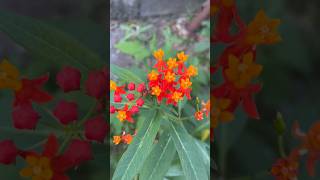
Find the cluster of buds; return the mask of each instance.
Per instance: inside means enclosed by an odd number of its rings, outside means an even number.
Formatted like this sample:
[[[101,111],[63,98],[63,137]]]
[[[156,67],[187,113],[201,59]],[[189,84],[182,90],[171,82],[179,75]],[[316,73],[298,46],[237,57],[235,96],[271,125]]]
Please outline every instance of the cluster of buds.
[[[114,91],[114,101],[115,105],[117,104],[118,106],[122,104],[123,97],[121,96],[126,96],[127,101],[124,105],[124,106],[116,108],[115,106],[111,105],[110,108],[110,113],[112,114],[117,113],[117,117],[121,122],[126,121],[133,123],[134,121],[132,117],[132,115],[136,114],[138,113],[140,108],[144,105],[144,100],[141,98],[144,96],[144,92],[146,88],[144,83],[138,84],[137,88],[135,83],[131,82],[127,85],[127,91],[129,92],[126,92],[125,87],[125,85],[121,86],[117,86],[117,85],[114,81],[110,80],[110,91]]]
[[[106,69],[100,70],[90,71],[84,85],[83,93],[95,99],[97,105],[93,111],[89,111],[87,115],[79,121],[78,112],[78,106],[76,102],[64,100],[64,99],[59,100],[51,113],[60,125],[61,128],[69,138],[64,139],[65,142],[60,146],[57,138],[55,134],[50,134],[44,148],[43,153],[39,153],[31,150],[18,149],[14,142],[10,139],[0,140],[0,163],[8,165],[15,163],[18,156],[22,157],[28,165],[19,172],[22,177],[29,177],[33,179],[70,179],[65,173],[69,170],[76,167],[85,162],[93,159],[91,144],[92,141],[103,143],[107,133],[108,127],[105,119],[102,115],[106,104],[107,87],[106,86],[108,77]],[[6,60],[0,62],[0,89],[11,89],[14,93],[13,111],[12,112],[13,126],[17,129],[35,130],[41,117],[33,108],[33,104],[44,104],[54,99],[50,94],[42,89],[49,78],[48,74],[34,79],[30,79],[21,77],[18,69]],[[56,83],[62,90],[65,93],[82,90],[81,85],[81,74],[78,69],[71,67],[65,67],[56,75]]]
[[[211,15],[216,16],[217,21],[211,40],[214,44],[219,43],[225,44],[227,46],[219,56],[212,69],[212,75],[221,67],[222,71],[224,82],[212,88],[211,97],[211,128],[216,128],[219,122],[227,122],[234,119],[233,113],[238,106],[241,105],[250,118],[259,119],[259,116],[253,96],[261,90],[261,84],[253,82],[260,74],[262,70],[262,66],[256,62],[256,49],[257,45],[266,44],[273,44],[279,42],[281,39],[276,30],[280,23],[280,19],[271,19],[267,17],[263,10],[259,11],[253,21],[251,21],[248,25],[242,20],[237,11],[236,5],[233,0],[213,0],[212,5],[214,10]],[[238,30],[236,33],[230,33],[234,22]]]
[[[155,51],[153,55],[157,62],[153,67],[154,69],[148,75],[149,86],[151,94],[156,97],[159,104],[165,99],[167,104],[172,104],[176,106],[178,102],[182,100],[185,96],[189,99],[191,99],[190,94],[192,90],[192,85],[191,78],[198,75],[197,68],[191,65],[188,68],[185,63],[189,57],[182,52],[177,54],[177,57],[171,57],[167,60],[164,59],[165,57],[163,50],[159,49],[159,50]]]
[[[130,144],[133,138],[133,137],[132,135],[127,133],[124,131],[121,136],[113,136],[113,143],[116,145],[120,144],[122,142],[126,144]]]

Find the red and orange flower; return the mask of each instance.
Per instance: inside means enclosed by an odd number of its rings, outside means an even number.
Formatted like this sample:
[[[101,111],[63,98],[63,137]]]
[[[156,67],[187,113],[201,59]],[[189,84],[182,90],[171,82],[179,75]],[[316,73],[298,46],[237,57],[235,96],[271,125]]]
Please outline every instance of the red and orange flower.
[[[192,85],[191,78],[198,74],[197,68],[191,65],[188,67],[184,64],[188,60],[188,56],[183,52],[181,52],[176,55],[178,57],[170,57],[166,62],[164,59],[164,52],[160,49],[154,52],[154,57],[157,61],[154,67],[155,69],[151,71],[148,75],[149,86],[151,95],[156,96],[158,103],[161,103],[163,99],[166,99],[166,103],[169,104],[177,105],[178,102],[182,100],[185,96],[189,99],[191,98],[190,94],[192,89]]]

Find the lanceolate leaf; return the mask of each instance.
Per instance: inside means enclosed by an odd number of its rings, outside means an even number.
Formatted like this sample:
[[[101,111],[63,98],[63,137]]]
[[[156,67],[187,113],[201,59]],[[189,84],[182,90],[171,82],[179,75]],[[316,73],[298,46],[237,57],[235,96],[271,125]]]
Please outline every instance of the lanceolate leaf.
[[[156,144],[144,164],[144,166],[140,174],[139,179],[142,180],[163,180],[163,178],[167,172],[176,153],[176,150],[169,132],[165,131],[162,135],[158,144]]]
[[[80,69],[83,71],[87,71],[90,69],[101,68],[103,62],[98,55],[94,53],[82,45],[77,41],[71,37],[55,28],[39,21],[34,19],[5,12],[0,11],[0,30],[8,35],[16,42],[21,45],[33,55],[39,57],[38,59],[49,61],[51,63],[57,65],[71,65]]]
[[[135,74],[130,71],[130,70],[123,68],[120,67],[116,65],[112,64],[110,66],[111,73],[117,76],[122,80],[129,81],[127,82],[141,83],[143,82],[140,77],[139,77]]]
[[[132,142],[129,146],[127,150],[122,156],[118,164],[112,179],[115,180],[132,180],[134,176],[138,173],[142,166],[145,160],[152,149],[153,142],[158,131],[160,126],[160,116],[158,111],[152,110],[149,112],[148,110],[149,116],[145,120],[144,124],[142,126],[138,131],[137,135],[134,138]]]
[[[199,156],[203,159],[203,161],[205,164],[205,169],[206,169],[208,174],[210,174],[210,146],[207,144],[194,138],[196,144],[199,152]]]
[[[206,170],[206,166],[202,158],[199,158],[199,151],[195,142],[192,136],[188,134],[188,133],[181,122],[174,122],[170,121],[170,133],[174,142],[175,145],[178,152],[182,167],[187,180],[208,180],[208,175]]]

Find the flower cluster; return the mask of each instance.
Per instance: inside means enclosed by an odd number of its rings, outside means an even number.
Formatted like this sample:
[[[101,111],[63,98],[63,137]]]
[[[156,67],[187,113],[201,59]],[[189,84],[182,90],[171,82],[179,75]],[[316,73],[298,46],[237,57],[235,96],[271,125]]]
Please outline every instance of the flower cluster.
[[[212,74],[216,73],[219,68],[223,70],[222,71],[224,82],[223,82],[212,88],[211,97],[211,128],[216,128],[219,122],[226,122],[234,120],[233,113],[238,106],[241,105],[250,118],[259,119],[259,116],[253,96],[261,90],[261,84],[253,82],[260,74],[262,70],[262,66],[256,62],[256,49],[257,45],[272,44],[279,42],[281,39],[276,30],[280,23],[280,19],[269,19],[263,10],[259,11],[256,16],[248,25],[242,20],[237,11],[236,5],[233,0],[214,0],[211,4],[213,10],[211,13],[217,19],[211,39],[212,44],[221,43],[227,46],[219,56],[218,56],[214,66],[210,69]],[[232,34],[231,29],[234,22],[238,32]]]
[[[192,65],[187,67],[185,64],[189,56],[183,53],[185,52],[181,52],[176,55],[178,57],[171,57],[167,60],[165,60],[165,56],[163,50],[159,49],[159,50],[155,51],[153,55],[157,62],[152,68],[156,68],[148,74],[148,83],[150,90],[151,94],[157,98],[158,103],[161,103],[163,99],[167,99],[166,104],[172,104],[176,106],[178,102],[182,100],[185,95],[188,99],[192,99],[191,98],[190,94],[192,90],[192,85],[191,78],[197,75],[197,68]]]
[[[63,145],[59,146],[57,137],[53,134],[48,135],[48,140],[44,147],[44,151],[40,153],[18,149],[14,142],[10,139],[0,140],[0,163],[9,165],[14,163],[19,155],[29,164],[19,173],[23,177],[29,177],[33,179],[56,180],[70,179],[64,173],[74,167],[76,167],[85,162],[92,159],[91,144],[92,141],[103,143],[107,134],[108,126],[103,114],[106,105],[107,93],[107,88],[106,86],[108,77],[106,69],[88,72],[88,76],[84,83],[84,88],[81,87],[81,73],[78,69],[71,67],[64,67],[56,74],[56,84],[66,93],[83,90],[86,95],[95,99],[96,104],[83,118],[79,118],[78,106],[77,102],[63,99],[58,99],[56,104],[52,111],[48,110],[48,113],[52,115],[58,123],[57,130],[62,130],[65,134]],[[49,75],[47,74],[38,78],[32,79],[21,77],[18,69],[6,60],[0,62],[0,89],[12,89],[14,93],[13,111],[12,112],[13,126],[17,129],[36,130],[38,122],[41,120],[40,114],[33,109],[33,104],[41,104],[46,103],[55,99],[49,93],[44,91],[42,88],[49,79]]]
[[[133,138],[133,137],[132,135],[125,132],[122,132],[124,133],[120,136],[113,136],[113,143],[117,145],[121,143],[122,142],[126,144],[130,144]]]
[[[122,95],[126,97],[127,101],[124,105],[124,106],[116,108],[114,105],[110,105],[110,113],[112,114],[117,113],[117,118],[122,122],[127,121],[131,123],[134,123],[132,116],[133,115],[138,113],[140,108],[144,105],[144,101],[142,98],[144,94],[144,92],[146,88],[144,83],[138,84],[137,88],[135,83],[131,82],[127,85],[127,90],[128,92],[125,91],[125,85],[121,86],[117,86],[117,85],[114,81],[110,80],[110,92],[114,91],[114,101],[115,105],[121,105],[123,99]]]

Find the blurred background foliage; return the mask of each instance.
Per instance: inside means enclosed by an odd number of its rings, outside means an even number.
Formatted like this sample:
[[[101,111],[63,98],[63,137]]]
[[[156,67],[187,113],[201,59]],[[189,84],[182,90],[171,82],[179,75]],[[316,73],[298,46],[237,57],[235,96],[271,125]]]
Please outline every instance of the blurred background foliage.
[[[319,120],[320,114],[320,88],[319,79],[320,37],[319,35],[320,1],[316,0],[308,0],[304,1],[294,0],[260,0],[256,1],[252,0],[244,1],[236,0],[240,15],[248,24],[255,16],[259,9],[264,9],[270,18],[281,18],[280,32],[282,39],[280,43],[270,46],[258,46],[257,51],[257,62],[263,64],[263,71],[259,80],[263,86],[262,91],[256,95],[256,100],[261,119],[257,120],[248,119],[243,115],[236,115],[236,119],[231,123],[221,125],[216,131],[216,142],[214,146],[216,158],[220,174],[227,179],[245,176],[255,179],[273,179],[272,177],[263,175],[258,175],[270,169],[273,162],[280,157],[277,146],[277,139],[276,132],[273,127],[273,122],[276,117],[276,112],[281,112],[287,125],[287,131],[285,135],[285,147],[287,154],[291,149],[300,143],[291,136],[291,127],[294,121],[298,121],[301,125],[302,129],[306,131],[310,128],[314,121]],[[301,161],[299,179],[307,180],[310,179],[319,179],[320,175],[320,163],[317,164],[317,175],[313,178],[306,175],[305,163]],[[213,56],[216,57],[222,48],[219,46]]]
[[[6,58],[12,63],[18,67],[23,77],[32,78],[38,77],[46,73],[50,74],[49,82],[45,86],[45,90],[54,95],[55,99],[51,102],[43,106],[33,106],[40,113],[41,117],[36,131],[18,131],[13,128],[11,118],[13,96],[12,92],[5,90],[0,90],[0,139],[13,139],[19,148],[28,149],[34,149],[41,153],[43,148],[41,144],[46,140],[48,133],[53,132],[57,133],[57,136],[62,136],[61,132],[47,126],[46,123],[56,123],[46,111],[52,109],[58,100],[63,99],[71,100],[77,102],[79,106],[79,117],[83,117],[94,103],[94,100],[85,95],[84,92],[75,92],[64,94],[57,86],[55,80],[55,76],[60,67],[43,59],[27,50],[22,46],[16,43],[8,36],[0,31],[0,59]],[[7,12],[21,16],[36,19],[66,34],[77,41],[85,48],[87,48],[97,55],[102,59],[107,59],[106,39],[108,38],[105,24],[107,17],[106,6],[107,8],[107,2],[103,0],[85,1],[86,0],[75,1],[71,0],[65,1],[40,1],[0,0],[0,12]],[[98,180],[107,178],[107,170],[108,166],[107,161],[108,157],[106,144],[100,144],[94,143],[93,146],[95,154],[95,160],[89,162],[68,173],[72,179],[87,180]],[[12,180],[21,179],[19,172],[21,168],[25,166],[25,162],[20,158],[18,158],[16,166],[12,165],[10,166],[0,165],[0,179]],[[83,73],[82,80],[83,82],[86,78]],[[59,59],[56,61],[62,61],[62,65],[64,60]],[[60,39],[55,37],[50,38],[57,38],[57,43]],[[24,26],[23,23],[18,25]],[[0,24],[6,23],[2,21]],[[79,60],[84,61],[85,59]]]

